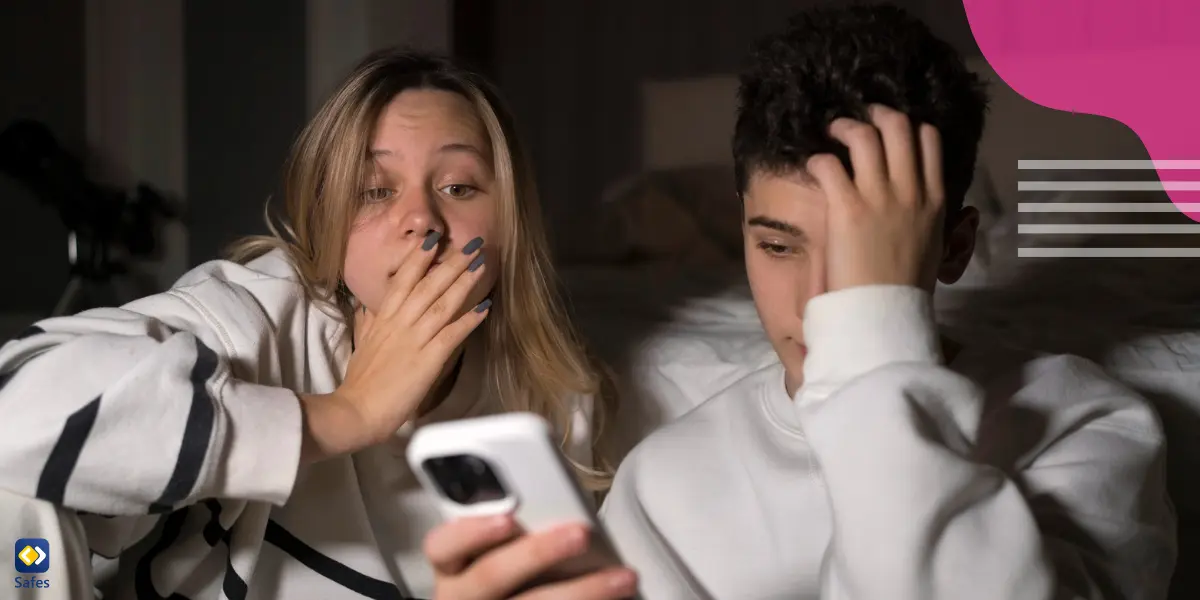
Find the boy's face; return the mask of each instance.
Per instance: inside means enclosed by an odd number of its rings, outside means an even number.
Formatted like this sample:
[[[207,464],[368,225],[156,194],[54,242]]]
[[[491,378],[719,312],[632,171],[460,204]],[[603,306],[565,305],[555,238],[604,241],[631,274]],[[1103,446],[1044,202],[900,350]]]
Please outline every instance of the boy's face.
[[[747,273],[757,311],[772,345],[787,371],[787,393],[793,396],[802,382],[803,366],[807,350],[804,342],[802,317],[808,300],[826,291],[825,255],[826,239],[826,196],[811,178],[799,171],[780,175],[755,172],[750,178],[743,199],[743,227]],[[968,207],[961,211],[945,246],[937,249],[944,256],[936,278],[946,283],[957,281],[965,269],[973,249],[978,212]],[[932,292],[937,280],[922,282],[922,287]]]

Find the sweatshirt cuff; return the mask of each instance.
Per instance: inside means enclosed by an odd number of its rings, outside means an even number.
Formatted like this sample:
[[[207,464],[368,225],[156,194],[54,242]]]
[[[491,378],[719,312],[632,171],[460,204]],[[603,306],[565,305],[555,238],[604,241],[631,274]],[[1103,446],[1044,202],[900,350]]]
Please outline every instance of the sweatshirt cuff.
[[[298,473],[303,432],[303,418],[299,398],[291,390],[248,383],[230,378],[224,387],[221,402],[228,417],[223,450],[218,454],[221,465],[217,474],[215,496],[261,501],[282,505],[291,495]]]
[[[851,380],[891,363],[909,362],[937,364],[941,362],[940,347],[930,294],[914,286],[876,285],[856,287],[820,295],[807,302],[804,318],[804,334],[808,352],[804,365],[804,382],[797,400],[801,403],[825,397]]]

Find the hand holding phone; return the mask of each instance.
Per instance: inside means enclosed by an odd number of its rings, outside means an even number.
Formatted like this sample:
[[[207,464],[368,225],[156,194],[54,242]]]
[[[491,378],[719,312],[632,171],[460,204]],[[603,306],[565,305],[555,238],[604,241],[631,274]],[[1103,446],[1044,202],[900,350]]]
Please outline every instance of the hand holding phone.
[[[437,597],[478,599],[507,598],[570,597],[582,600],[636,597],[636,575],[622,566],[620,559],[594,515],[587,497],[573,477],[544,420],[532,414],[516,413],[428,425],[415,432],[407,454],[413,472],[438,504],[447,521],[427,537],[425,549],[437,576]]]

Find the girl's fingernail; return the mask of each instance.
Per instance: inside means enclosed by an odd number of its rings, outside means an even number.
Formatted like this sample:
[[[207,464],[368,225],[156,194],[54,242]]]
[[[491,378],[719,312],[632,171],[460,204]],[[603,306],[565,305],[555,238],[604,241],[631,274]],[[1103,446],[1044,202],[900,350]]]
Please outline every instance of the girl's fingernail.
[[[483,240],[481,237],[477,237],[469,241],[463,249],[463,253],[467,255],[471,254],[480,248],[483,244]]]
[[[474,272],[484,264],[485,257],[482,253],[474,259],[470,264],[468,268],[468,272]]]
[[[435,230],[431,230],[426,236],[421,248],[424,251],[429,251],[436,245],[441,236],[441,233]]]
[[[490,307],[492,303],[491,299],[486,299],[480,303],[475,307],[474,312],[478,313],[482,313]]]

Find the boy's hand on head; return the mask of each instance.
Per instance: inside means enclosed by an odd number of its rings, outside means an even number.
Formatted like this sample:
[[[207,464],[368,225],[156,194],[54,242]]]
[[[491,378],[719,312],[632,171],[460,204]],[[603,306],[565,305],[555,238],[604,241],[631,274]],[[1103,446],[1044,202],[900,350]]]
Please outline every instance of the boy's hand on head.
[[[835,120],[830,127],[830,135],[848,147],[854,175],[852,180],[839,159],[831,154],[814,155],[805,168],[818,182],[827,197],[827,290],[834,291],[858,286],[886,284],[920,286],[939,255],[929,249],[941,245],[941,226],[945,196],[943,182],[940,138],[936,129],[928,124],[913,125],[905,114],[879,104],[870,107],[871,124],[845,118]]]

